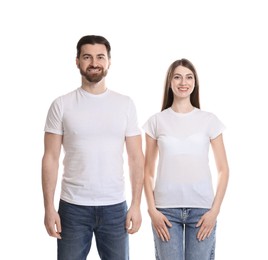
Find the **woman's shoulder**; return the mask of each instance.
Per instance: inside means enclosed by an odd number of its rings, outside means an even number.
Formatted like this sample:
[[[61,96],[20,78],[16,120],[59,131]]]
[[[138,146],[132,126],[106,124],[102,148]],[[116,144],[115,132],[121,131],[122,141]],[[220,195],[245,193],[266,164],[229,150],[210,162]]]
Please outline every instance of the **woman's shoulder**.
[[[210,124],[223,124],[219,118],[215,113],[210,111],[202,110],[199,109],[198,111],[199,117],[199,119],[207,122]]]
[[[163,110],[150,115],[148,120],[152,120],[155,119],[155,120],[166,117],[169,113],[169,108]]]
[[[209,117],[216,117],[216,115],[212,112],[207,110],[203,110],[198,108],[196,108],[196,110],[200,116]]]

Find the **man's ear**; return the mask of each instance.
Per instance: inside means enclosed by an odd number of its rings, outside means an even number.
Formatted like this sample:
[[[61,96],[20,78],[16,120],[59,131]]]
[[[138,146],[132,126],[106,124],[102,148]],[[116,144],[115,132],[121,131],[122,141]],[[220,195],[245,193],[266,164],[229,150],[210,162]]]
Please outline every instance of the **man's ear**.
[[[77,68],[80,68],[80,65],[79,60],[80,59],[76,58],[76,64]]]

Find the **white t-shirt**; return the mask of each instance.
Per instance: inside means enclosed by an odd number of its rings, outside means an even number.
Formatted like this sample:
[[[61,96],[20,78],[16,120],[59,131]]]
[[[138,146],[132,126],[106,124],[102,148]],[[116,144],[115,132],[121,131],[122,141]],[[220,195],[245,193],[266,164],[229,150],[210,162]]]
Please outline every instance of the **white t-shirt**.
[[[61,199],[74,204],[90,206],[101,205],[110,205],[119,203],[125,200],[125,185],[123,167],[123,157],[125,137],[133,136],[141,134],[137,121],[136,110],[134,103],[129,97],[115,92],[108,89],[103,94],[97,95],[90,94],[81,88],[75,90],[54,100],[49,110],[45,126],[45,131],[56,134],[63,135],[63,146],[65,153],[63,162],[64,170],[62,181]]]
[[[224,126],[214,114],[200,110],[196,108],[188,113],[177,113],[170,108],[154,115],[144,124],[143,128],[148,135],[157,140],[159,151],[159,156],[156,181],[154,191],[155,203],[157,207],[162,208],[183,207],[206,208],[211,208],[214,197],[214,194],[210,169],[209,166],[209,150],[210,140],[215,138],[222,133]]]

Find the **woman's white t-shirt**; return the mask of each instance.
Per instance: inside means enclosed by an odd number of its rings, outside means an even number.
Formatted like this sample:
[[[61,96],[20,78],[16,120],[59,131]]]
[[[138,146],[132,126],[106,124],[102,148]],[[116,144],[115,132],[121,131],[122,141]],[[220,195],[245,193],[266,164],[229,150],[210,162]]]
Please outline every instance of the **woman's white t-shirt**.
[[[65,154],[63,162],[64,168],[61,193],[61,199],[74,204],[90,206],[101,205],[109,205],[119,203],[125,200],[125,185],[123,167],[123,155],[125,138],[130,136],[141,135],[138,125],[135,106],[132,100],[127,96],[115,92],[108,89],[103,94],[97,95],[90,94],[81,88],[79,88],[74,91],[58,98],[52,104],[48,113],[45,127],[45,131],[56,134],[63,135],[63,146]]]
[[[211,172],[209,165],[209,152],[210,140],[215,138],[222,133],[224,126],[218,118],[213,113],[202,111],[196,108],[188,113],[177,113],[170,108],[154,115],[144,124],[143,128],[148,135],[157,141],[159,152],[159,156],[156,181],[154,191],[154,195],[156,207],[162,208],[181,207],[210,208],[214,199],[214,195]]]

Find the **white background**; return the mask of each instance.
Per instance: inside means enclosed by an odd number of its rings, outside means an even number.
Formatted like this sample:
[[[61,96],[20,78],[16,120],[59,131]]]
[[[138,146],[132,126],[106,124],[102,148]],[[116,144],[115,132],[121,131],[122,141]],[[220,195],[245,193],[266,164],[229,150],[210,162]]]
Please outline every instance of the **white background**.
[[[265,1],[217,1],[213,0],[193,1],[166,0],[120,1],[79,1],[29,1],[10,0],[0,2],[0,24],[1,28],[0,55],[1,74],[0,79],[0,113],[1,119],[0,152],[0,204],[0,234],[1,240],[0,259],[56,260],[56,240],[48,236],[43,225],[43,206],[41,186],[41,158],[43,154],[43,128],[48,107],[55,98],[80,86],[80,75],[75,65],[76,43],[85,34],[96,34],[105,36],[110,42],[112,47],[112,65],[107,77],[107,83],[109,88],[132,97],[136,105],[140,124],[144,123],[150,115],[160,110],[165,72],[172,61],[185,57],[193,62],[199,74],[200,86],[201,109],[215,113],[227,127],[224,136],[230,167],[230,182],[218,221],[216,260],[251,259],[268,259],[267,246],[267,186],[266,182],[267,168],[267,91],[267,68],[268,52],[267,27],[268,21]],[[140,232],[130,237],[131,260],[154,260],[154,245],[144,197],[142,203],[143,223]],[[94,245],[87,259],[99,259]],[[212,159],[212,168],[215,175]]]

